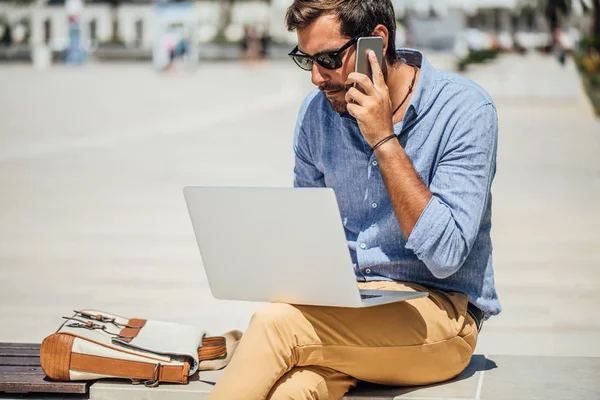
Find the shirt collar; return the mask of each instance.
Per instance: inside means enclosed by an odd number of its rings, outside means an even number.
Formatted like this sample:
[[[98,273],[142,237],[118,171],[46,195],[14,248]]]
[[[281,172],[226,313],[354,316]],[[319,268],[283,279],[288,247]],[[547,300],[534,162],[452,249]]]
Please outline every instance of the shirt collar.
[[[426,107],[432,92],[434,84],[436,71],[424,55],[420,51],[412,49],[398,49],[397,52],[398,59],[404,64],[409,64],[418,66],[421,69],[420,76],[415,88],[408,107],[405,120],[413,119],[419,115]]]

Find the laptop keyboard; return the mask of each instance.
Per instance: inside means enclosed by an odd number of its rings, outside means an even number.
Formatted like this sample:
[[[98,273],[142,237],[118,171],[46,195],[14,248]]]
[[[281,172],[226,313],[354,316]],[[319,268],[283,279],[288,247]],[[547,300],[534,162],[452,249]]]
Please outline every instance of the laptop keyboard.
[[[363,300],[373,298],[383,297],[380,295],[371,295],[361,294],[361,299]]]

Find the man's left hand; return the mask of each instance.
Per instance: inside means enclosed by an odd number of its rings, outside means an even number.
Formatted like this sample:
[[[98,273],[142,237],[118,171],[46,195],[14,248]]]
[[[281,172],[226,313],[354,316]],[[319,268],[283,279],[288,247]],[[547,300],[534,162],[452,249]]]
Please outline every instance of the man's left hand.
[[[369,59],[373,73],[374,82],[371,81],[368,76],[356,72],[350,73],[345,85],[352,85],[346,94],[347,108],[349,114],[356,118],[360,129],[364,137],[371,147],[375,146],[382,139],[394,133],[392,118],[392,106],[389,94],[389,90],[386,84],[383,73],[374,52],[370,50],[368,54]],[[354,84],[356,84],[361,87],[364,93],[359,90]]]

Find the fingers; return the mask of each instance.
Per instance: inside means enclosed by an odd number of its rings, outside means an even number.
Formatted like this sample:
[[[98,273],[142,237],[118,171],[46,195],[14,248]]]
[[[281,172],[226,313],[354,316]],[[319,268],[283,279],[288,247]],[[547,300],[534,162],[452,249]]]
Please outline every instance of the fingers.
[[[348,104],[352,104],[353,102],[359,105],[364,105],[365,101],[369,98],[357,88],[353,87],[348,90],[346,94],[345,99]]]
[[[360,106],[356,104],[348,103],[347,106],[347,110],[349,114],[358,120],[359,114],[361,110],[361,108]]]
[[[346,83],[347,86],[351,86],[357,84],[363,89],[365,94],[370,95],[375,95],[377,91],[376,91],[375,87],[371,81],[366,75],[355,72],[351,72],[348,76]]]
[[[348,113],[359,121],[359,124],[366,119],[369,114],[369,111],[364,107],[359,104],[349,103],[347,103],[347,111]]]
[[[373,78],[375,87],[381,89],[386,85],[385,82],[384,75],[380,66],[376,55],[374,51],[368,50],[368,55],[372,70],[373,74]]]

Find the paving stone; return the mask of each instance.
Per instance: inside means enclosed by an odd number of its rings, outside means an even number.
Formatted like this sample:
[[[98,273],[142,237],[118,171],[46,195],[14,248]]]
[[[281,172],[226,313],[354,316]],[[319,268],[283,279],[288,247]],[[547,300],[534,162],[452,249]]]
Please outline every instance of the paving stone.
[[[476,355],[467,369],[456,378],[448,382],[424,387],[404,388],[390,388],[366,384],[361,384],[346,396],[344,400],[394,400],[398,399],[411,400],[503,400],[507,399],[522,400],[537,399],[560,400],[597,400],[600,396],[600,358],[594,358],[514,356],[490,356]],[[180,400],[205,399],[220,375],[220,371],[203,372],[200,380],[195,379],[188,385],[176,385],[162,384],[157,388],[147,388],[117,381],[96,383],[90,389],[90,400]]]
[[[556,400],[595,400],[600,399],[600,358],[545,357],[509,356],[494,356],[489,358],[497,364],[497,368],[485,372],[480,398],[482,400],[502,400],[506,399],[517,400],[535,399]]]

